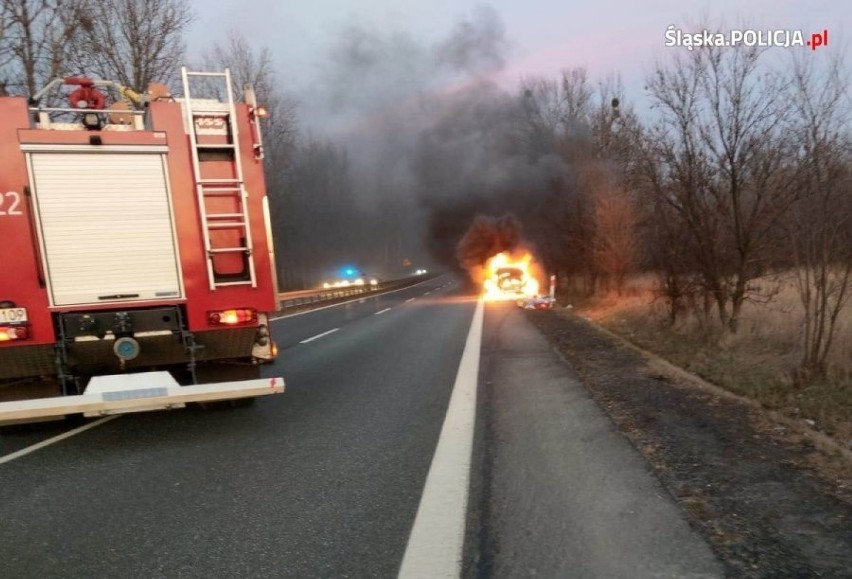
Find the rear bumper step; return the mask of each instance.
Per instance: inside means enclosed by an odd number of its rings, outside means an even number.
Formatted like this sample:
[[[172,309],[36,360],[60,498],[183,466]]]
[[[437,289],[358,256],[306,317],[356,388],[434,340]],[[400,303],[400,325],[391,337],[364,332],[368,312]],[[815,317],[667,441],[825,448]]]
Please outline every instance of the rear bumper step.
[[[134,374],[99,376],[92,379],[84,394],[80,395],[25,400],[0,403],[0,424],[62,417],[69,414],[83,414],[87,416],[96,416],[177,408],[181,408],[190,402],[209,402],[261,396],[283,393],[285,389],[284,379],[279,377],[188,386],[180,386],[168,372],[144,372]]]

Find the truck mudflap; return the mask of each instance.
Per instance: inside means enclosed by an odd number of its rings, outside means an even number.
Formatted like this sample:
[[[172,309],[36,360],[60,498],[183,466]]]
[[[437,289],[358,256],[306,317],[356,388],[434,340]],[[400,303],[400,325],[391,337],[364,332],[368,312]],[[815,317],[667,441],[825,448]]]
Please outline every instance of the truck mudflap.
[[[186,386],[181,386],[166,370],[93,377],[83,394],[77,395],[5,402],[0,403],[0,424],[57,418],[72,414],[83,414],[87,417],[178,408],[183,408],[188,402],[209,402],[247,398],[283,393],[285,389],[284,378],[276,377]]]

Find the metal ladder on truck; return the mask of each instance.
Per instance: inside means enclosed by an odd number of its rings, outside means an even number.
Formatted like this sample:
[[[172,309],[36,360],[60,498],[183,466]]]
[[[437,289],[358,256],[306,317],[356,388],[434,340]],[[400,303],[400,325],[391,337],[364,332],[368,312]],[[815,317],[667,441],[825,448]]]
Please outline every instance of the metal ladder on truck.
[[[241,285],[256,287],[256,275],[252,249],[252,239],[249,219],[248,196],[245,185],[239,147],[238,131],[230,71],[226,68],[224,72],[193,72],[181,67],[184,95],[184,110],[187,130],[189,134],[194,178],[202,228],[210,289],[214,290],[219,287]],[[206,78],[216,82],[224,81],[227,100],[225,108],[194,108],[190,90],[190,81],[194,78]],[[201,178],[199,149],[209,150],[213,149],[231,152],[233,161],[233,178]],[[214,262],[215,255],[225,253],[243,254],[248,272],[246,279],[217,279]],[[199,144],[196,119],[220,118],[224,120],[229,138],[229,144]],[[232,247],[212,247],[211,236],[213,230],[236,230],[240,235],[240,245]],[[237,210],[229,213],[208,213],[207,200],[212,197],[228,197],[233,199]]]

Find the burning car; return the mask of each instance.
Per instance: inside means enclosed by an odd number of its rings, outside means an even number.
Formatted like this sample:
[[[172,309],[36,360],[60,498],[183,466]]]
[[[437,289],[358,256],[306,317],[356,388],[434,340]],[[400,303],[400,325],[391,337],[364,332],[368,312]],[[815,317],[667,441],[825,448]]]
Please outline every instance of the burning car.
[[[484,293],[487,300],[514,300],[537,296],[539,291],[539,283],[531,273],[532,256],[528,253],[523,254],[519,259],[514,259],[508,254],[504,252],[496,255],[489,259],[485,267]]]
[[[520,296],[525,295],[523,290],[528,281],[522,269],[517,267],[505,267],[497,270],[494,276],[496,287],[505,294],[514,294]]]

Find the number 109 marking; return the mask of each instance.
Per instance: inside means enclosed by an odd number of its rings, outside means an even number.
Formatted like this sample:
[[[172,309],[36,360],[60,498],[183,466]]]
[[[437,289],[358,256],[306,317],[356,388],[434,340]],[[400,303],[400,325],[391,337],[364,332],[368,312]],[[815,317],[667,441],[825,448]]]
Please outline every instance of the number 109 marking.
[[[19,208],[21,200],[20,194],[13,191],[0,194],[0,216],[4,216],[6,215],[13,216],[22,215],[23,213]]]

